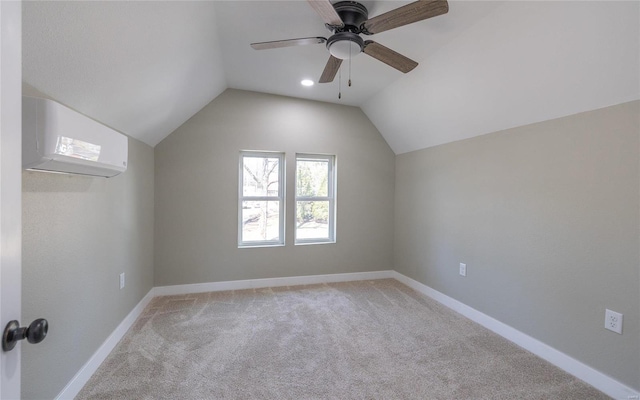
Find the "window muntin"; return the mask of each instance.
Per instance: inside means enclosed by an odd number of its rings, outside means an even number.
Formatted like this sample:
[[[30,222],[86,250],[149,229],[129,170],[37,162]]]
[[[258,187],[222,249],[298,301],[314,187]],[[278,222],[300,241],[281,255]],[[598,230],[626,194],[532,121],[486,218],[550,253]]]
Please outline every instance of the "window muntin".
[[[296,178],[295,243],[302,244],[335,242],[335,157],[330,155],[297,154],[296,159]]]
[[[284,153],[252,152],[247,151],[240,154],[239,176],[239,218],[238,241],[239,247],[284,245]]]

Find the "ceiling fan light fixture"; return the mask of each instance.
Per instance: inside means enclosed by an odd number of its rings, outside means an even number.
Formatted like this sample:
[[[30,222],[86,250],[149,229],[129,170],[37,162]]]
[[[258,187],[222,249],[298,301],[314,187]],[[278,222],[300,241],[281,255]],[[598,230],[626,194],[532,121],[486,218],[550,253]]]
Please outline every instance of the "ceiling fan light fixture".
[[[357,34],[350,32],[342,32],[332,35],[327,41],[327,47],[331,55],[341,60],[349,59],[354,57],[363,51],[364,45],[363,39]]]

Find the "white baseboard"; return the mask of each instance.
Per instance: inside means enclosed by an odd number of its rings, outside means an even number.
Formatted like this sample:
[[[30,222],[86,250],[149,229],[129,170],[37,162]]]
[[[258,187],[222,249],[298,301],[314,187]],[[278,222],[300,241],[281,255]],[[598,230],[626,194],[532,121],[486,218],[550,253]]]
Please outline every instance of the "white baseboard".
[[[76,396],[139,316],[154,296],[189,294],[205,292],[271,287],[383,279],[392,278],[433,299],[553,364],[582,380],[615,399],[623,400],[640,399],[640,393],[604,374],[557,350],[515,329],[413,279],[392,270],[379,271],[273,278],[192,284],[154,287],[125,318],[55,399],[60,400],[72,399]]]
[[[562,369],[615,399],[623,400],[640,399],[640,393],[608,376],[538,340],[531,337],[513,328],[454,299],[396,271],[392,271],[392,277],[419,292],[433,299],[479,324]]]
[[[57,396],[55,400],[62,400],[73,399],[80,391],[140,315],[144,309],[155,296],[188,294],[213,291],[236,290],[254,288],[288,286],[335,282],[341,282],[365,280],[388,279],[393,278],[393,270],[379,271],[290,277],[218,282],[195,284],[164,286],[152,288],[148,293],[125,318]]]
[[[87,362],[83,366],[59,394],[55,400],[73,400],[102,363],[133,324],[154,296],[152,288],[147,294],[123,320]]]
[[[379,271],[318,275],[287,277],[259,279],[229,281],[180,285],[162,286],[154,288],[154,296],[176,295],[217,291],[236,290],[271,287],[290,286],[325,283],[368,280],[385,279],[393,278],[393,271],[389,270]]]

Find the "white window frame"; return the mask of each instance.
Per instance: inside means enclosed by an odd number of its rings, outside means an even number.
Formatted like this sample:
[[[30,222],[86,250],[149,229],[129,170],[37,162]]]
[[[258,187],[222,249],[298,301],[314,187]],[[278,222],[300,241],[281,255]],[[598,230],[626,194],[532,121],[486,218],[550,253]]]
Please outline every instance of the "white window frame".
[[[241,151],[239,159],[238,220],[238,248],[284,246],[285,242],[285,170],[285,154],[281,152],[251,151]],[[243,211],[242,204],[246,201],[279,201],[279,240],[271,240],[243,241],[242,235],[243,229]],[[243,190],[244,178],[244,157],[249,157],[256,158],[260,157],[267,158],[278,158],[278,196],[244,196]]]
[[[301,239],[297,239],[297,217],[294,217],[294,225],[295,245],[319,244],[324,243],[336,243],[336,156],[323,154],[297,153],[295,167],[295,186],[294,191],[295,195],[294,216],[298,216],[298,201],[329,201],[328,234],[328,238],[324,239],[319,238]],[[299,160],[308,161],[320,160],[323,161],[328,161],[329,166],[327,196],[298,196],[298,192],[297,187],[298,179],[297,175],[298,171],[297,165]]]

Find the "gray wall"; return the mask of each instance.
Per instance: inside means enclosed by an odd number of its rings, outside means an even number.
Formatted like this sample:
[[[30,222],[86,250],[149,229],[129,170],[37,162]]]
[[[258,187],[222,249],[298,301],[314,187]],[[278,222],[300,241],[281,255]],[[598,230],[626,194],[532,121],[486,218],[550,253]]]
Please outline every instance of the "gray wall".
[[[639,165],[640,101],[522,127],[401,155],[396,160],[395,237],[395,266],[398,271],[509,325],[591,366],[636,389],[640,389],[639,273],[640,183]],[[624,314],[624,334],[620,335],[603,329],[605,307]],[[461,277],[458,273],[459,262],[467,263],[467,277]]]
[[[393,234],[394,154],[382,137],[360,109],[356,108],[236,90],[227,90],[155,147],[155,286],[248,279],[381,270],[392,269]],[[240,150],[262,150],[286,152],[287,209],[286,214],[286,243],[285,247],[237,249],[238,213],[238,163]],[[337,244],[293,246],[293,198],[295,152],[336,154],[337,161]]]
[[[153,285],[153,270],[154,156],[152,147],[129,138],[129,166],[125,173],[110,179],[24,171],[23,176],[23,274],[22,324],[28,324],[37,317],[47,318],[50,324],[49,336],[41,343],[36,345],[22,345],[22,391],[24,399],[50,399],[56,396],[88,360],[124,318],[149,291]],[[119,275],[122,271],[126,273],[126,288],[119,290]]]

